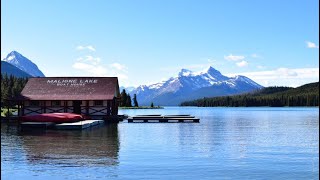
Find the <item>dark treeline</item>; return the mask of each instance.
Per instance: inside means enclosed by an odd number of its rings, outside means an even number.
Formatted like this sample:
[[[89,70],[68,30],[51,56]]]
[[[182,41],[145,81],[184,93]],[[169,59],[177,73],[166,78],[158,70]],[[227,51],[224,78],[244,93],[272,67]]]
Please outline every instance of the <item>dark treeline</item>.
[[[125,89],[123,89],[121,93],[121,99],[120,106],[122,107],[137,107],[139,106],[138,103],[136,94],[135,93],[133,99],[134,105],[132,106],[132,101],[131,97],[129,93],[126,93]]]
[[[24,87],[28,80],[28,78],[19,78],[12,75],[8,76],[7,74],[1,74],[1,107],[5,107],[10,106],[12,105],[11,101],[7,101],[14,98],[19,95]]]
[[[283,87],[267,87],[255,92],[239,95],[218,97],[197,99],[193,101],[189,101],[181,103],[181,106],[188,106],[211,107],[217,106],[234,107],[239,107],[268,106],[272,107],[295,106],[319,106],[319,82],[315,82],[317,83],[312,83],[301,86],[297,88]]]

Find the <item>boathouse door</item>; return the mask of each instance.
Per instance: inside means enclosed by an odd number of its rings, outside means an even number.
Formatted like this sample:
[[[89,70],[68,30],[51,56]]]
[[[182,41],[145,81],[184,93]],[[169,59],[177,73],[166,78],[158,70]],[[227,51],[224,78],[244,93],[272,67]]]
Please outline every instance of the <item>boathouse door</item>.
[[[73,113],[80,114],[81,114],[81,101],[75,100],[77,101],[73,101]]]

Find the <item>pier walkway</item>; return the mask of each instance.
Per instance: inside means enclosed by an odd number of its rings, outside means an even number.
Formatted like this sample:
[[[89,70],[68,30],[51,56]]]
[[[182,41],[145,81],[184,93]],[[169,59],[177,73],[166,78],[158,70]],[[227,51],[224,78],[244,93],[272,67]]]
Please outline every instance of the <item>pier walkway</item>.
[[[128,123],[186,123],[184,122],[193,123],[199,123],[200,119],[190,115],[163,115],[165,116],[159,115],[136,115],[138,116],[129,117],[128,119]]]

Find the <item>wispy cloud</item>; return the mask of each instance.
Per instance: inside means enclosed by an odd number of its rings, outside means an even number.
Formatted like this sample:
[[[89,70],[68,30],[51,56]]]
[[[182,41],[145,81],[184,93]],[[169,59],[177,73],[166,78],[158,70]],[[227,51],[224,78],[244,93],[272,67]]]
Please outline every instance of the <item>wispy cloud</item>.
[[[129,82],[127,82],[128,78],[128,68],[123,64],[116,62],[108,64],[103,64],[101,58],[90,55],[85,55],[87,56],[82,56],[76,59],[72,66],[75,69],[81,71],[81,74],[85,76],[108,77],[118,77],[119,81],[122,81],[120,82],[125,85]],[[96,51],[96,50],[92,45],[84,46],[80,45],[75,48],[78,50],[83,50]]]
[[[241,62],[237,62],[236,65],[239,67],[243,67],[248,66],[248,62],[243,60]]]
[[[107,73],[107,69],[104,67],[100,65],[93,64],[82,62],[76,62],[71,66],[75,69],[81,70],[91,75],[92,76],[108,76]]]
[[[118,70],[127,72],[127,70],[128,68],[124,65],[117,63],[113,63],[109,65],[111,66],[109,67],[114,68]]]
[[[227,56],[224,56],[225,61],[226,60],[235,62],[235,64],[239,67],[243,67],[248,66],[248,62],[244,60],[245,58],[245,56],[241,55],[233,55],[231,54]]]
[[[90,55],[86,55],[88,56],[81,57],[77,59],[77,61],[82,62],[90,62],[95,65],[97,65],[99,62],[100,64],[101,58],[97,57],[94,57]]]
[[[251,54],[251,57],[254,58],[261,58],[261,56],[260,55],[253,53],[255,54]]]
[[[306,41],[306,44],[308,48],[317,48],[318,50],[319,46],[312,42],[308,41]]]
[[[231,55],[225,56],[224,57],[225,60],[234,61],[239,61],[245,59],[245,56],[239,55],[235,55],[229,54]]]
[[[264,69],[266,67],[264,66],[258,65],[257,68],[260,69]]]
[[[107,64],[105,65],[100,62],[102,62],[100,57],[86,56],[77,59],[72,66],[73,68],[81,71],[83,75],[87,76],[106,77],[118,77],[120,82],[121,81],[125,84],[127,83],[128,77],[128,68],[124,65],[119,63],[115,63]]]
[[[262,71],[250,72],[239,73],[227,74],[228,76],[243,75],[248,77],[260,84],[264,86],[287,86],[296,87],[307,83],[319,81],[319,68],[300,68],[296,69],[284,68],[278,68],[278,69],[266,71]]]
[[[75,48],[78,50],[86,50],[93,51],[93,52],[97,50],[91,45],[85,46],[80,45]]]

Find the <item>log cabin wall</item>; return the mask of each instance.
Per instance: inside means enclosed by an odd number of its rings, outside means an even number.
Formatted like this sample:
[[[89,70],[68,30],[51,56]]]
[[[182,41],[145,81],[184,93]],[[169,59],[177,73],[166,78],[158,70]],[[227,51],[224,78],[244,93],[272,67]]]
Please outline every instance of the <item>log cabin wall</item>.
[[[55,101],[24,101],[24,105],[22,109],[24,115],[33,115],[45,113],[74,113],[73,101],[59,101],[59,103],[56,99]],[[113,100],[107,100],[103,101],[101,100],[97,101],[93,101],[83,100],[80,105],[81,109],[81,114],[82,114],[95,117],[100,117],[107,116],[116,115],[117,109],[117,108],[114,104]]]

